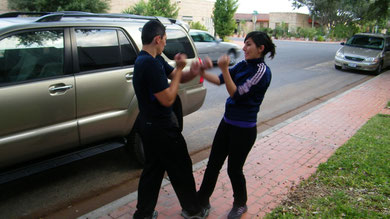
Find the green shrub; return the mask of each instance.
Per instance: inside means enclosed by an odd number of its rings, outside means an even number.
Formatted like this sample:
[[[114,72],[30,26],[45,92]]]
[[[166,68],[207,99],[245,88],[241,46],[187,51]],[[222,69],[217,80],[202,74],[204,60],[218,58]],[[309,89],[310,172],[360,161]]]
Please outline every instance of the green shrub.
[[[191,22],[189,23],[190,27],[190,29],[195,29],[207,31],[207,28],[202,24],[198,21],[196,22]]]
[[[316,41],[322,41],[320,42],[325,41],[325,37],[320,35],[317,35],[315,38]]]

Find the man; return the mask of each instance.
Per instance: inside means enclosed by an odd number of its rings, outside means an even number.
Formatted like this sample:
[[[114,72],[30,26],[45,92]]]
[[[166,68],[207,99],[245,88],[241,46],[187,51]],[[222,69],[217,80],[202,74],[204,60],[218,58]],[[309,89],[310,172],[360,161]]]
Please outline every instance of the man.
[[[181,133],[176,116],[173,112],[171,107],[176,98],[180,82],[185,82],[194,78],[200,71],[200,63],[196,62],[192,63],[190,71],[183,72],[183,69],[186,65],[186,55],[182,54],[175,55],[176,69],[169,65],[163,58],[161,54],[166,44],[166,35],[165,28],[162,23],[156,20],[151,20],[145,24],[142,30],[142,50],[137,58],[134,69],[133,83],[138,102],[140,112],[139,117],[139,129],[144,148],[145,158],[145,166],[139,181],[137,210],[134,215],[134,219],[143,218],[157,218],[157,213],[154,209],[156,205],[161,184],[165,171],[167,172],[182,208],[182,216],[185,218],[203,218],[207,217],[209,209],[207,208],[202,209],[197,200],[195,183],[192,171],[192,163],[187,148],[186,143]],[[168,84],[167,78],[171,78],[171,85]]]

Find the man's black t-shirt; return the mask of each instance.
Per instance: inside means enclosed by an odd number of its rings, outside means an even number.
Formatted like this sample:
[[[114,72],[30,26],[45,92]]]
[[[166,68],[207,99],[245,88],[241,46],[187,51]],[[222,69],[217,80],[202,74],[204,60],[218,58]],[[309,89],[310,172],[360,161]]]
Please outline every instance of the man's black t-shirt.
[[[162,56],[159,55],[155,58],[145,51],[142,50],[139,54],[135,62],[133,80],[133,84],[138,101],[138,103],[141,115],[146,116],[146,118],[153,120],[162,120],[171,118],[172,111],[172,107],[166,107],[160,104],[160,103],[154,95],[154,93],[157,93],[169,87],[168,83],[167,78],[172,72],[174,68],[167,63]]]

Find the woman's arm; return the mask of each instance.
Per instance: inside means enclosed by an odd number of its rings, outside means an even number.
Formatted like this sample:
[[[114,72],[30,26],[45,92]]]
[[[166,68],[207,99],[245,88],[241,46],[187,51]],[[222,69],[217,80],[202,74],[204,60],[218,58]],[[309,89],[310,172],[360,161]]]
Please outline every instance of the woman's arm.
[[[200,73],[203,78],[212,83],[216,85],[220,85],[221,84],[220,80],[218,76],[205,71],[205,70],[213,67],[213,64],[210,58],[208,57],[206,57],[201,64]]]
[[[226,88],[231,98],[232,97],[233,97],[237,89],[237,87],[233,81],[229,72],[229,66],[230,58],[226,55],[222,55],[218,60],[218,65],[222,72],[223,77],[226,85]]]

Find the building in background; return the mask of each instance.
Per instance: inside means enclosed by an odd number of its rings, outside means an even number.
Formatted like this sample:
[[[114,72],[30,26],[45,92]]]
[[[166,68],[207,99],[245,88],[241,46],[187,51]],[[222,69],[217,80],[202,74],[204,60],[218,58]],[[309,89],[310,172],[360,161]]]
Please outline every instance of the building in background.
[[[307,14],[298,13],[292,12],[273,12],[269,14],[269,20],[270,18],[269,27],[272,29],[276,29],[274,28],[278,26],[283,24],[281,23],[285,23],[288,28],[289,31],[293,31],[297,30],[298,27],[305,28],[310,28],[312,24],[311,23],[311,19],[309,15]]]
[[[235,33],[240,36],[246,35],[249,32],[262,27],[267,28],[269,27],[269,14],[255,14],[257,15],[252,14],[240,13],[236,13],[234,16],[235,21],[236,19],[237,27]],[[257,20],[256,21],[254,26],[253,19]]]
[[[296,31],[298,27],[303,28],[308,28],[312,27],[312,21],[309,15],[307,14],[292,12],[272,12],[268,14],[261,14],[253,15],[255,14],[236,13],[234,17],[236,21],[237,25],[237,32],[236,34],[244,36],[249,32],[261,28],[267,28],[274,29],[278,26],[282,25],[284,23],[285,26],[287,26],[289,31]],[[315,26],[318,26],[319,24],[315,22]],[[257,21],[254,23],[253,21]]]
[[[236,34],[244,36],[247,33],[255,29],[264,28],[269,28],[273,29],[283,23],[288,27],[289,31],[295,31],[299,27],[306,28],[311,27],[311,19],[308,14],[289,12],[272,12],[268,14],[255,14],[236,13],[234,17],[237,23],[237,27]],[[188,22],[199,22],[206,27],[211,34],[214,35],[214,27],[212,17],[215,0],[171,0],[172,3],[177,3],[179,10],[178,19]],[[109,13],[120,13],[124,10],[134,5],[140,1],[138,0],[110,0],[110,6]],[[0,0],[0,13],[8,12],[8,0]]]

